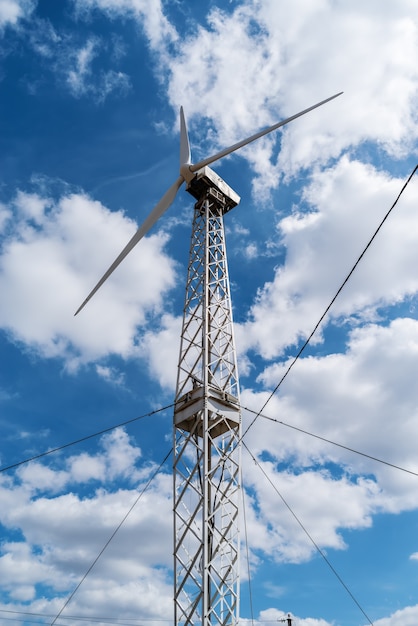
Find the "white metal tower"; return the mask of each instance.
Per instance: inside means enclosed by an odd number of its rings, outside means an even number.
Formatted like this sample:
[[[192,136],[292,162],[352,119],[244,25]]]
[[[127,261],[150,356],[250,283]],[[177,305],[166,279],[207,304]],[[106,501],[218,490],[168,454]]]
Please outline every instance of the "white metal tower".
[[[238,524],[240,468],[240,418],[239,385],[234,342],[231,303],[223,222],[223,215],[239,203],[239,198],[210,168],[205,167],[189,185],[187,190],[197,199],[194,212],[180,348],[174,418],[174,595],[176,625],[200,624],[204,626],[233,625],[237,623],[239,608],[239,537]]]

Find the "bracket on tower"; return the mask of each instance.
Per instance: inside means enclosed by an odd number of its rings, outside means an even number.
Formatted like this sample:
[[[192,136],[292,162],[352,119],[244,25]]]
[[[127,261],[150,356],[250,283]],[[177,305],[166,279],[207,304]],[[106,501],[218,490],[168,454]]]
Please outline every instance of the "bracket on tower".
[[[174,422],[177,427],[190,432],[196,432],[201,438],[203,435],[203,423],[202,412],[205,407],[205,400],[209,413],[209,427],[212,433],[212,437],[216,437],[226,432],[238,424],[240,419],[240,406],[238,398],[228,393],[213,387],[209,387],[206,397],[202,385],[188,392],[181,397],[176,404],[174,414]]]

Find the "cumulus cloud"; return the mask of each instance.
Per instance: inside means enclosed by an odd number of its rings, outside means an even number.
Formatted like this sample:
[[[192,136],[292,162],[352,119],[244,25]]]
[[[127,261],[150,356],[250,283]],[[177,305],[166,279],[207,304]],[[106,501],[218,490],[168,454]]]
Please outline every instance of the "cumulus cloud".
[[[244,439],[251,453],[257,457],[264,473],[255,471],[251,457],[244,460],[244,483],[249,489],[254,505],[247,517],[252,545],[267,552],[277,559],[300,560],[307,558],[314,549],[280,500],[279,491],[319,546],[337,549],[346,548],[341,532],[345,529],[362,529],[371,525],[373,516],[380,512],[398,513],[416,509],[416,476],[418,469],[416,458],[417,416],[418,397],[413,375],[418,365],[418,321],[406,318],[393,320],[387,328],[373,324],[353,330],[345,353],[299,359],[292,373],[262,412],[273,420],[259,417]],[[242,405],[257,410],[264,405],[271,393],[243,390]],[[276,364],[267,369],[260,378],[268,388],[275,386],[285,372],[286,364]],[[254,415],[245,416],[244,426],[254,419]]]
[[[0,259],[0,283],[3,296],[0,314],[0,324],[16,342],[20,342],[44,357],[61,357],[70,369],[113,353],[127,358],[135,355],[138,327],[146,324],[148,312],[159,310],[163,303],[164,293],[174,285],[176,267],[164,251],[166,235],[153,235],[142,242],[140,248],[132,253],[106,286],[80,315],[74,319],[74,312],[90,290],[136,230],[136,225],[121,212],[113,213],[99,203],[82,194],[63,196],[56,201],[34,194],[18,192],[12,205],[16,215],[3,241]],[[134,284],[141,285],[141,289],[132,289]]]
[[[173,107],[184,104],[190,118],[200,124],[203,116],[209,121],[211,143],[224,146],[246,135],[342,90],[345,95],[289,125],[283,132],[279,156],[275,153],[276,138],[265,139],[244,152],[258,177],[253,187],[259,197],[265,196],[268,190],[277,186],[283,174],[294,175],[302,168],[326,162],[348,148],[369,141],[377,141],[380,148],[396,158],[405,155],[417,136],[416,107],[418,70],[415,61],[417,55],[416,22],[418,7],[409,0],[394,3],[344,5],[340,3],[313,3],[285,1],[279,5],[273,0],[261,3],[249,0],[239,3],[229,14],[215,7],[208,16],[208,26],[194,26],[179,48],[179,55],[164,58],[169,71],[168,90]]]
[[[17,475],[20,480],[25,486],[25,490],[37,493],[41,492],[58,493],[70,485],[87,483],[93,480],[103,482],[111,482],[117,479],[125,480],[129,483],[134,483],[139,480],[141,474],[133,469],[141,456],[141,451],[133,445],[126,433],[121,429],[117,429],[102,437],[101,442],[102,451],[93,455],[82,453],[68,457],[64,464],[64,468],[60,469],[52,468],[38,462],[33,462],[29,465],[24,465],[18,470]]]
[[[1,476],[0,497],[4,506],[0,513],[0,520],[5,528],[19,530],[21,538],[3,543],[0,552],[1,572],[7,572],[7,577],[0,575],[3,590],[16,609],[24,602],[23,610],[55,615],[62,607],[60,596],[72,590],[131,507],[155,470],[154,464],[143,462],[142,452],[123,430],[103,436],[98,452],[74,454],[67,459],[55,458],[48,467],[38,462],[19,469],[15,476]],[[171,499],[172,479],[168,474],[158,473],[71,602],[72,613],[97,616],[97,606],[108,607],[112,614],[128,617],[135,612],[149,619],[170,618],[172,609],[170,574],[171,560]],[[367,501],[370,511],[375,488],[371,480],[334,480],[325,472],[306,472],[298,476],[287,473],[278,474],[270,461],[262,465],[288,502],[307,520],[310,530],[322,547],[344,548],[345,544],[336,530],[340,527],[358,528],[368,526]],[[307,559],[313,548],[290,516],[286,519],[269,484],[260,472],[254,470],[245,475],[247,511],[247,533],[250,550],[267,559],[296,562]],[[41,584],[49,588],[48,598],[36,598],[35,586]],[[269,610],[259,615],[260,625],[268,621]],[[325,624],[320,619],[305,624]],[[120,482],[121,478],[129,481],[123,488]],[[76,495],[75,486],[85,494]]]
[[[145,31],[161,80],[166,84],[170,102],[177,113],[179,106],[184,104],[192,127],[199,124],[199,141],[205,140],[209,150],[228,145],[264,126],[271,124],[337,92],[344,90],[343,96],[289,125],[281,136],[279,154],[277,135],[263,139],[239,153],[249,161],[255,174],[253,186],[258,198],[266,199],[284,176],[293,176],[303,168],[324,164],[347,149],[376,140],[380,148],[392,157],[401,158],[412,148],[418,129],[415,114],[418,72],[415,62],[417,47],[414,22],[418,9],[410,0],[376,6],[356,4],[355,8],[334,3],[283,2],[280,7],[272,0],[261,3],[251,0],[240,2],[229,13],[217,7],[208,12],[206,25],[192,23],[181,37],[167,17],[160,2],[125,0],[73,0],[77,15],[86,18],[96,9],[113,18],[134,17]],[[83,76],[82,67],[76,63],[69,75],[77,83]],[[77,60],[92,52],[87,44],[76,53]],[[317,43],[308,35],[314,31]],[[371,45],[376,54],[368,54]]]
[[[379,488],[373,480],[358,479],[353,481],[347,476],[337,479],[325,470],[314,470],[297,473],[290,471],[279,471],[272,462],[258,462],[263,471],[255,471],[250,459],[244,454],[244,465],[253,468],[251,472],[244,471],[245,485],[252,495],[252,507],[246,511],[248,541],[251,551],[261,551],[265,557],[280,563],[287,562],[298,563],[308,560],[318,548],[339,550],[348,548],[341,534],[342,529],[363,529],[371,526],[371,515],[379,506]],[[298,520],[303,520],[303,528],[299,525]],[[290,514],[288,507],[294,513],[295,517]],[[304,529],[308,529],[309,537]]]
[[[261,287],[246,322],[235,328],[242,358],[250,374],[254,351],[265,360],[283,358],[260,372],[257,390],[243,389],[242,403],[259,410],[289,364],[285,350],[307,336],[398,193],[404,181],[359,161],[372,141],[381,155],[402,159],[418,137],[415,112],[417,75],[416,1],[353,3],[290,1],[269,0],[236,2],[229,13],[213,8],[204,27],[193,24],[183,38],[165,16],[162,3],[149,0],[73,0],[78,17],[91,18],[99,10],[112,19],[131,17],[142,27],[173,107],[185,104],[192,125],[199,124],[201,144],[223,146],[343,88],[344,96],[286,128],[279,139],[270,136],[243,153],[256,175],[254,190],[260,198],[305,167],[314,171],[291,215],[279,220],[275,239],[286,249],[286,262],[275,270],[273,280]],[[319,546],[331,550],[347,549],[347,530],[369,528],[377,512],[399,512],[416,509],[416,477],[303,433],[303,429],[361,452],[368,441],[366,453],[416,472],[416,385],[418,326],[413,314],[379,325],[381,309],[414,300],[417,294],[416,187],[412,184],[332,310],[327,322],[344,331],[346,343],[340,352],[302,358],[264,412],[299,428],[291,430],[260,417],[245,439],[271,483],[247,455],[244,463],[249,547],[254,570],[261,559],[297,563],[310,559],[314,548],[280,500],[279,492],[304,523]],[[152,312],[162,313],[165,295],[175,282],[175,265],[165,252],[166,234],[147,237],[76,320],[73,312],[137,227],[120,212],[113,213],[81,192],[55,199],[19,191],[12,203],[0,205],[0,231],[4,236],[0,257],[1,325],[13,340],[44,357],[63,358],[68,368],[95,361],[97,375],[123,386],[123,377],[103,360],[111,353],[129,359],[140,351],[162,388],[174,388],[180,319],[166,313],[152,327],[147,323]],[[22,534],[2,545],[0,579],[10,598],[43,613],[55,614],[61,607],[60,595],[73,588],[136,496],[133,484],[143,485],[154,467],[146,462],[138,468],[142,453],[121,430],[103,439],[99,453],[80,453],[50,467],[36,462],[1,481],[1,524]],[[171,617],[172,591],[168,573],[171,560],[171,478],[160,474],[126,527],[116,550],[108,552],[75,600],[74,613],[90,615],[92,605],[129,618],[128,608],[147,618]],[[55,67],[72,96],[104,100],[109,93],[129,88],[129,78],[115,69],[96,73],[94,67],[106,46],[99,37],[70,41],[48,27],[32,45],[49,62],[60,51]],[[0,25],[18,23],[25,3],[0,0]],[[408,607],[375,624],[416,624],[418,607]],[[260,625],[283,617],[274,608],[260,613]],[[56,599],[34,599],[38,583],[47,586]],[[261,253],[245,230],[247,259]],[[328,626],[323,619],[299,618],[302,626]],[[332,159],[326,173],[320,168]]]
[[[402,609],[396,611],[389,617],[377,620],[374,621],[375,626],[395,626],[400,623],[404,626],[413,626],[416,624],[418,617],[418,604],[413,606],[408,606]]]
[[[143,464],[136,474],[132,470],[142,453],[121,429],[103,437],[101,448],[97,454],[87,455],[82,453],[64,461],[62,470],[58,459],[55,468],[36,463],[19,470],[15,478],[3,476],[0,482],[0,495],[3,505],[0,517],[4,528],[19,529],[22,538],[2,543],[0,554],[0,580],[4,594],[12,601],[28,603],[21,610],[52,614],[62,607],[61,593],[71,591],[137,499],[155,468],[152,464]],[[171,616],[171,587],[167,575],[171,538],[171,478],[165,474],[160,474],[141,498],[81,589],[72,605],[72,609],[86,615],[91,614],[91,597],[96,597],[95,606],[110,607],[113,614],[118,606],[119,615],[129,615],[131,610],[147,617]],[[84,497],[63,491],[68,485],[63,478],[84,487],[93,479],[98,488],[92,495]],[[55,599],[35,598],[35,585],[43,584],[55,593]],[[121,488],[119,478],[125,475],[127,466],[137,489]]]
[[[246,323],[236,328],[240,349],[255,349],[266,358],[274,358],[281,354],[284,348],[308,336],[357,260],[402,188],[404,180],[394,178],[358,161],[343,157],[334,167],[317,173],[303,193],[304,205],[295,208],[293,214],[282,219],[278,225],[278,236],[286,252],[285,265],[277,268],[273,281],[265,284],[258,294]],[[329,315],[334,320],[376,319],[380,307],[393,305],[418,293],[418,281],[415,270],[418,260],[414,234],[418,227],[416,207],[418,188],[414,178],[396,208],[381,230],[332,308]],[[320,331],[313,340],[320,341]]]

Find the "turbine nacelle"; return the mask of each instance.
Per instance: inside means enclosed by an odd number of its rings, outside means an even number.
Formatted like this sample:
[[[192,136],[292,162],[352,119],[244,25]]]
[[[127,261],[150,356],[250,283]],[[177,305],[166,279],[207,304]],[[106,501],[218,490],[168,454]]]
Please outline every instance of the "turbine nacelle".
[[[215,180],[227,188],[226,193],[232,200],[230,208],[239,203],[239,196],[212,170],[207,166],[234,152],[257,139],[270,133],[341,95],[344,92],[340,92],[300,112],[257,133],[195,164],[191,163],[191,150],[183,107],[180,108],[180,168],[179,177],[166,192],[131,239],[99,281],[75,313],[76,316],[123,260],[136,245],[147,233],[173,202],[181,185],[186,182],[188,191],[193,194],[193,181],[198,180],[200,176],[206,176],[211,180]]]
[[[186,189],[196,200],[200,200],[205,192],[208,188],[212,189],[214,193],[218,193],[222,195],[224,199],[224,205],[223,214],[224,214],[239,204],[240,198],[238,194],[213,170],[209,166],[205,166],[197,171],[190,183],[187,184]]]

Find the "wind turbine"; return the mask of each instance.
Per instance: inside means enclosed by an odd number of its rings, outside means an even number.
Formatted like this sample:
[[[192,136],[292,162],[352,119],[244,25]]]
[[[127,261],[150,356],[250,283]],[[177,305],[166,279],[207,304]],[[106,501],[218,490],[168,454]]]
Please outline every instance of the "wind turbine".
[[[175,398],[173,439],[174,457],[173,469],[174,551],[174,608],[175,626],[235,626],[239,618],[239,510],[241,459],[241,417],[238,374],[233,332],[232,311],[223,222],[223,215],[239,203],[240,197],[208,166],[213,163],[341,95],[340,92],[193,165],[184,111],[180,109],[180,175],[169,188],[125,247],[77,310],[76,316],[123,260],[170,206],[182,184],[186,182],[186,190],[196,199],[192,230]]]

